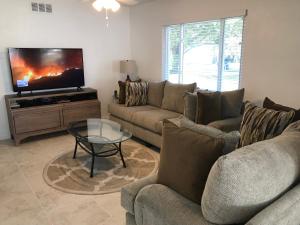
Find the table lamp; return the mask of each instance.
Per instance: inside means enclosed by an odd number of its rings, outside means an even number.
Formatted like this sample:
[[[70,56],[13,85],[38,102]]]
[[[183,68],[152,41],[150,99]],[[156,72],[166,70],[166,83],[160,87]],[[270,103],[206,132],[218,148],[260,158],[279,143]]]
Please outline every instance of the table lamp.
[[[127,76],[126,81],[130,81],[130,75],[132,75],[136,73],[137,72],[137,68],[136,63],[134,60],[122,60],[120,63],[120,73],[128,75]]]

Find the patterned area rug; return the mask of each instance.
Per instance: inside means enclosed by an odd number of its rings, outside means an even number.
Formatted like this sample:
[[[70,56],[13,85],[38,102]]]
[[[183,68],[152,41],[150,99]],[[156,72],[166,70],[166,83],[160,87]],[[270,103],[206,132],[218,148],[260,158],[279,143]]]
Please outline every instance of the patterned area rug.
[[[64,192],[76,194],[93,195],[117,192],[124,186],[139,179],[150,176],[156,173],[158,168],[158,154],[144,146],[131,140],[122,143],[122,150],[127,167],[124,169],[119,154],[108,158],[96,158],[94,166],[94,177],[90,178],[89,173],[90,175],[91,156],[86,153],[82,149],[78,148],[76,159],[72,159],[73,151],[61,155],[49,162],[44,169],[43,176],[47,184],[54,188]]]

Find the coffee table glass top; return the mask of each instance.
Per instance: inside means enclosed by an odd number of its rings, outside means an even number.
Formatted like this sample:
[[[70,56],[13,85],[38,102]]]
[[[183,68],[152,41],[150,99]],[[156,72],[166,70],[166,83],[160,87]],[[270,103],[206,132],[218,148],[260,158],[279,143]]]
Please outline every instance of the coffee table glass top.
[[[126,141],[132,137],[132,135],[130,132],[121,129],[121,125],[115,122],[109,120],[103,119],[88,119],[83,121],[77,122],[71,124],[68,130],[72,135],[82,139],[90,143],[99,144],[114,144]]]

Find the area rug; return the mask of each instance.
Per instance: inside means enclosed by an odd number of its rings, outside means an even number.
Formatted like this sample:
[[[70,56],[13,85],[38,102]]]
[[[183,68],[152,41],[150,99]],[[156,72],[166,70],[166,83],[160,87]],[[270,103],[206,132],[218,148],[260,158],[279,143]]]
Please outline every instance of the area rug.
[[[141,179],[152,175],[156,173],[158,168],[158,153],[134,141],[130,140],[122,143],[122,150],[127,167],[128,168],[124,168],[119,154],[108,158],[96,158],[94,166],[94,177],[90,179],[91,156],[86,153],[82,149],[78,148],[76,159],[72,159],[73,151],[62,154],[49,162],[44,169],[43,176],[47,184],[54,188],[64,192],[76,194],[91,195],[106,194],[120,191],[123,186]]]

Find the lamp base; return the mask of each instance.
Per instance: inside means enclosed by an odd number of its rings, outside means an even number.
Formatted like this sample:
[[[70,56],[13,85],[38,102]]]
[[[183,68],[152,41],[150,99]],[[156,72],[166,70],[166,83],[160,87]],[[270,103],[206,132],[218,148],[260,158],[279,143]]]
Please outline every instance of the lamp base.
[[[126,82],[131,82],[130,75],[127,75]]]

